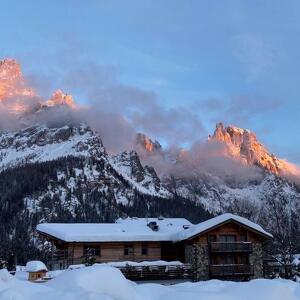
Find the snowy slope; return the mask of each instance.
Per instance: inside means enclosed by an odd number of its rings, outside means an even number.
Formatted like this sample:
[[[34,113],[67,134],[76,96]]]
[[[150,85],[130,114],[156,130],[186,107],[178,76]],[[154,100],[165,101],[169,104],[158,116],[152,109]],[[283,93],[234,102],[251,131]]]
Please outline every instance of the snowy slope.
[[[147,166],[143,167],[140,161],[138,154],[134,151],[126,151],[116,155],[112,156],[109,160],[113,168],[127,180],[137,189],[143,193],[164,197],[170,196],[170,194],[162,185],[160,180],[155,171],[152,167]]]
[[[22,299],[27,300],[41,298],[45,300],[64,299],[87,299],[94,300],[98,299],[109,300],[163,300],[167,299],[180,300],[194,300],[198,299],[215,300],[227,299],[234,300],[251,300],[255,299],[282,300],[282,299],[295,300],[299,299],[300,295],[300,288],[299,283],[288,280],[277,279],[273,280],[261,279],[248,282],[236,282],[213,280],[193,283],[189,282],[173,285],[165,286],[158,284],[137,284],[127,280],[118,269],[105,265],[93,265],[95,266],[61,272],[57,277],[46,283],[40,284],[33,283],[16,278],[8,273],[7,270],[0,270],[0,298],[4,300],[13,299]]]
[[[72,156],[91,156],[96,153],[99,152],[104,154],[104,149],[101,140],[96,137],[88,126],[81,124],[79,127],[68,125],[58,128],[50,128],[46,126],[33,126],[17,132],[4,133],[0,134],[0,170],[30,163],[40,162],[54,160],[61,157]]]
[[[156,196],[164,196],[168,195],[167,191],[163,188],[153,168],[142,166],[136,153],[132,152],[125,153],[110,158],[107,154],[100,138],[90,127],[85,124],[80,124],[76,125],[67,125],[60,127],[49,127],[45,125],[40,125],[32,126],[16,132],[4,132],[0,133],[0,171],[10,168],[40,162],[51,161],[70,156],[82,158],[92,158],[96,160],[105,160],[106,164],[109,165],[133,187],[143,193]],[[94,176],[93,181],[98,179]]]

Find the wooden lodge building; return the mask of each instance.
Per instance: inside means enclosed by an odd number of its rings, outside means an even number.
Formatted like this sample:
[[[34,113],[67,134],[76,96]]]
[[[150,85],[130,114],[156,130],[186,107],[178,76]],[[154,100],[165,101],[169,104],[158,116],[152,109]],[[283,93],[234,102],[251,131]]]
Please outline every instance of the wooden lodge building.
[[[75,264],[80,264],[88,262],[107,263],[129,261],[133,262],[158,261],[179,261],[186,265],[191,266],[194,280],[205,280],[213,278],[239,280],[246,280],[263,277],[263,262],[264,256],[263,245],[267,240],[272,239],[272,235],[267,232],[260,226],[244,218],[231,214],[224,214],[193,226],[188,220],[181,218],[136,218],[118,219],[116,223],[104,224],[90,224],[86,223],[70,224],[46,223],[38,225],[37,229],[38,233],[52,243],[52,256],[48,264],[50,269],[62,269]]]

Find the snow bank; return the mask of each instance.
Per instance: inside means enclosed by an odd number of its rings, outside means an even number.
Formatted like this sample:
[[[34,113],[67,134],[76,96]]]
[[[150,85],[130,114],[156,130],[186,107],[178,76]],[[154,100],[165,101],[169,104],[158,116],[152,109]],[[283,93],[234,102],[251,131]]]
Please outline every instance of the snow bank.
[[[148,295],[150,297],[144,299],[163,300],[169,299],[176,300],[198,300],[202,299],[209,300],[284,300],[300,300],[300,284],[295,282],[284,280],[269,280],[261,279],[259,280],[255,280],[248,282],[228,282],[216,280],[194,283],[184,283],[166,287],[164,287],[154,284],[150,284],[138,285],[137,288],[140,294]]]
[[[67,292],[72,291],[76,291],[80,294],[88,293],[103,294],[107,297],[111,297],[111,299],[126,300],[136,300],[141,299],[138,295],[135,289],[135,284],[127,280],[124,276],[118,269],[107,266],[97,265],[80,269],[70,270],[63,273],[46,284],[55,289]]]
[[[0,270],[0,300],[30,300],[34,299],[53,300],[63,299],[68,300],[165,300],[197,300],[201,299],[210,300],[300,300],[300,284],[292,281],[278,279],[274,280],[261,279],[243,283],[231,282],[227,282],[215,280],[195,283],[184,283],[171,286],[165,286],[157,284],[136,284],[127,280],[118,269],[105,265],[95,265],[95,266],[79,269],[64,271],[56,278],[46,283],[34,283],[23,281],[13,277],[5,270]]]
[[[182,262],[178,261],[169,261],[171,262],[159,260],[157,261],[146,261],[138,262],[128,261],[112,262],[104,263],[104,264],[115,267],[138,266],[136,267],[141,266],[182,266],[183,264]],[[103,264],[98,264],[101,265]]]
[[[2,283],[6,283],[12,280],[13,278],[13,276],[6,270],[8,269],[1,269],[0,272],[0,284]]]
[[[50,289],[45,286],[39,285],[41,284],[32,283],[28,281],[20,280],[11,275],[6,269],[2,269],[4,270],[0,270],[0,300],[25,300],[38,299],[37,295],[41,295],[41,297],[45,300],[55,299],[54,295]]]

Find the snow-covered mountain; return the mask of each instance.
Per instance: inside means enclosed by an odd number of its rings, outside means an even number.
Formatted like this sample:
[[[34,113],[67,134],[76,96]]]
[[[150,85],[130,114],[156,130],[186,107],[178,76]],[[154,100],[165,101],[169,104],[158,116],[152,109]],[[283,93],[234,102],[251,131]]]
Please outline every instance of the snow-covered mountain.
[[[36,224],[42,221],[87,222],[110,221],[124,213],[139,216],[157,216],[162,214],[171,217],[185,217],[193,221],[201,221],[210,214],[229,211],[236,213],[262,223],[272,219],[273,200],[279,208],[287,205],[295,212],[299,211],[300,198],[298,185],[286,175],[298,176],[298,168],[270,153],[258,140],[253,132],[232,126],[224,127],[221,123],[217,125],[214,134],[203,144],[190,150],[164,150],[160,143],[152,140],[140,132],[131,148],[118,154],[111,154],[107,152],[98,133],[72,114],[81,109],[71,96],[59,90],[46,100],[40,98],[33,89],[27,87],[18,64],[15,60],[0,61],[0,112],[12,114],[17,125],[0,130],[0,226],[0,240],[10,247],[22,243],[19,255],[30,255],[26,249],[35,241],[33,233]],[[8,255],[0,252],[0,256]],[[25,237],[20,241],[19,236]]]
[[[20,167],[29,164],[55,160],[70,156],[82,159],[92,159],[104,162],[107,167],[117,173],[136,189],[146,194],[157,196],[165,196],[169,194],[163,187],[153,168],[147,166],[143,167],[136,152],[132,151],[126,152],[113,156],[109,156],[106,151],[99,136],[88,126],[83,123],[79,124],[71,124],[60,127],[49,127],[44,124],[32,126],[15,132],[4,132],[0,133],[0,171],[10,168]],[[106,172],[105,176],[110,176]]]
[[[299,183],[299,168],[294,165],[271,154],[267,149],[257,138],[255,134],[249,130],[230,125],[225,127],[222,123],[218,123],[213,135],[209,135],[208,140],[193,150],[178,150],[176,154],[170,155],[170,150],[166,151],[160,147],[155,149],[150,138],[143,136],[143,140],[148,142],[138,143],[145,146],[141,152],[143,160],[148,161],[154,158],[158,158],[158,164],[167,163],[167,169],[171,174],[164,174],[162,182],[171,194],[190,199],[195,203],[201,204],[210,212],[214,214],[228,211],[237,212],[250,218],[258,219],[266,204],[266,200],[275,195],[273,194],[284,196],[296,205],[300,204]],[[204,154],[198,153],[203,150]]]
[[[50,128],[45,125],[36,125],[14,132],[4,132],[0,133],[0,170],[21,166],[25,164],[48,161],[68,156],[83,157],[87,157],[91,156],[98,157],[105,154],[105,151],[101,141],[93,132],[89,127],[84,124],[80,124],[79,126],[67,125],[60,127],[54,127]]]
[[[117,155],[112,156],[110,159],[111,164],[116,171],[118,172],[135,187],[139,190],[147,194],[160,195],[158,196],[166,197],[170,196],[169,192],[164,188],[159,177],[157,175],[153,167],[149,166],[142,166],[140,159],[137,153],[133,150],[123,152]]]

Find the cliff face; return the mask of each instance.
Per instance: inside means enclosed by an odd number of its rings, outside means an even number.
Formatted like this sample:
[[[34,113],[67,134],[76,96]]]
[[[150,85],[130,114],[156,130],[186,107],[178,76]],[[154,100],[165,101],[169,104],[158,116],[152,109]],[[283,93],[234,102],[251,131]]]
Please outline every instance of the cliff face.
[[[218,123],[215,130],[214,134],[208,137],[210,141],[214,141],[221,142],[225,144],[225,152],[224,154],[242,161],[242,163],[249,165],[255,165],[260,167],[275,174],[280,175],[285,175],[289,174],[293,175],[297,175],[298,172],[296,167],[295,167],[283,160],[278,158],[273,154],[269,152],[263,144],[259,142],[255,134],[249,130],[236,127],[231,125],[225,127],[222,123]]]
[[[16,96],[34,96],[34,91],[31,89],[26,87],[24,79],[21,70],[20,65],[15,60],[11,59],[0,60],[0,101],[3,101],[5,99]]]
[[[145,150],[148,153],[156,153],[160,151],[162,151],[162,147],[158,141],[152,141],[149,137],[142,133],[138,133],[136,136],[136,146],[138,146]]]

